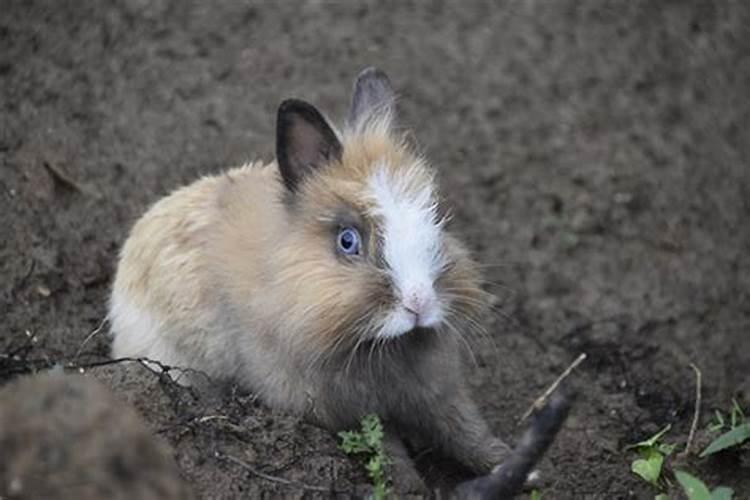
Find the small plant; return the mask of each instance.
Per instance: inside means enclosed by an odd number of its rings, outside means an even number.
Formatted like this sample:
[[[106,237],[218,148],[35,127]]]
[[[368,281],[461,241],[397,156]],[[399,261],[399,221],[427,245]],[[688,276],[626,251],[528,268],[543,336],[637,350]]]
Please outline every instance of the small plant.
[[[732,500],[734,492],[731,488],[723,487],[716,488],[711,492],[703,481],[686,472],[677,470],[675,476],[689,500]]]
[[[338,434],[342,442],[338,446],[346,453],[352,455],[364,455],[367,461],[365,466],[373,486],[373,497],[377,500],[385,499],[390,492],[388,481],[385,470],[390,461],[385,452],[383,444],[384,435],[382,425],[377,415],[372,414],[364,416],[361,420],[361,431],[343,431]]]
[[[625,449],[633,449],[637,451],[640,457],[632,462],[631,467],[632,472],[636,474],[659,489],[663,489],[664,485],[660,483],[662,468],[665,458],[672,454],[676,445],[662,442],[661,439],[670,429],[672,425],[668,425],[651,437],[645,440],[629,446]]]
[[[656,496],[654,500],[665,500],[669,498],[664,492],[673,485],[663,474],[664,462],[674,451],[677,445],[664,442],[663,438],[672,427],[668,425],[648,439],[627,447],[626,449],[634,449],[640,457],[633,461],[631,467],[632,472],[659,489],[661,493]],[[739,446],[750,440],[750,424],[738,402],[734,399],[732,407],[726,416],[719,411],[715,411],[715,416],[708,429],[713,432],[722,432],[699,456],[704,457],[732,447]],[[674,477],[690,500],[731,500],[734,493],[732,489],[720,486],[711,491],[702,480],[684,471],[674,470]]]
[[[750,423],[746,418],[744,413],[737,401],[733,399],[728,419],[725,419],[721,412],[717,410],[715,413],[715,419],[709,427],[709,430],[716,432],[726,431],[712,441],[704,451],[700,455],[701,458],[705,457],[729,448],[739,446],[750,439]]]
[[[714,419],[708,427],[708,431],[717,432],[727,429],[731,430],[747,421],[744,412],[736,399],[733,399],[731,408],[730,408],[727,421],[721,411],[715,409],[715,414]]]

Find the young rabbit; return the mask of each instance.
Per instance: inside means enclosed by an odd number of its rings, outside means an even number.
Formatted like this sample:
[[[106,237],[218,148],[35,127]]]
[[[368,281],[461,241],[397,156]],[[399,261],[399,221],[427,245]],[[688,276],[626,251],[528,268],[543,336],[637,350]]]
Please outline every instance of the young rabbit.
[[[480,289],[480,273],[462,244],[445,229],[445,219],[440,215],[433,169],[394,130],[394,94],[385,73],[370,67],[356,79],[348,121],[338,133],[312,105],[296,99],[282,102],[277,116],[276,163],[246,165],[218,175],[203,178],[157,202],[136,224],[121,253],[110,306],[114,357],[146,357],[239,381],[274,408],[300,413],[333,430],[355,427],[363,414],[376,413],[385,421],[387,446],[398,467],[407,468],[410,460],[400,436],[436,446],[477,473],[486,473],[502,461],[510,449],[492,433],[473,402],[463,379],[463,335],[474,328],[487,305],[487,294]]]

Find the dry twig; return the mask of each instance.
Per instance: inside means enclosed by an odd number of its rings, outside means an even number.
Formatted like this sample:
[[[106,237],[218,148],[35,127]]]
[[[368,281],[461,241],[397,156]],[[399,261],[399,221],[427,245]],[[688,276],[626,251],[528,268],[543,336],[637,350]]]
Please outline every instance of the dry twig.
[[[562,381],[566,379],[577,366],[586,359],[587,355],[583,352],[566,369],[545,391],[540,397],[536,399],[528,409],[522,416],[519,421],[520,424],[522,422],[527,418],[535,411],[537,411],[543,408],[550,396],[556,389]]]
[[[215,454],[215,458],[226,460],[235,464],[250,472],[260,478],[273,482],[310,491],[329,493],[336,493],[338,492],[328,487],[311,485],[298,481],[283,478],[264,473],[246,462],[234,456],[221,453],[217,451]]]
[[[693,418],[688,437],[685,449],[681,454],[684,458],[688,456],[693,442],[695,433],[697,428],[701,409],[702,395],[702,375],[700,370],[694,363],[690,363],[690,367],[695,371],[696,377],[696,395]]]
[[[85,193],[86,191],[79,183],[57,166],[52,163],[44,161],[43,165],[44,167],[55,181],[61,185],[71,190],[81,193]]]
[[[73,357],[73,362],[77,361],[83,349],[92,338],[100,333],[104,327],[108,322],[108,318],[104,317],[96,328],[88,334],[86,338],[82,341]]]

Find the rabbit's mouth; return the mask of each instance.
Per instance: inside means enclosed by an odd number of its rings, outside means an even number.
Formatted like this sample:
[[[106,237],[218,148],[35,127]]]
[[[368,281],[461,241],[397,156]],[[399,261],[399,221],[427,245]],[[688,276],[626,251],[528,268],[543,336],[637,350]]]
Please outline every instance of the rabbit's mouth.
[[[417,309],[402,305],[398,306],[388,314],[376,336],[380,338],[392,338],[404,335],[418,329],[435,329],[440,325],[443,319],[443,314],[441,308],[436,304],[428,307],[424,307]]]

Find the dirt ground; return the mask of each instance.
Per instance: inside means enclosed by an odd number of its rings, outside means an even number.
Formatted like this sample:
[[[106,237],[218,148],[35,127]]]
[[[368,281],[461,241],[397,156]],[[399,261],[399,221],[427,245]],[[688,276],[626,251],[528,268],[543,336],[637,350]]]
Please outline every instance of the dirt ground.
[[[714,408],[727,408],[733,398],[750,405],[750,43],[750,5],[745,2],[678,1],[338,2],[265,2],[157,0],[3,0],[0,21],[0,352],[16,352],[39,367],[65,361],[98,362],[107,357],[107,334],[88,335],[101,324],[118,251],[133,221],[154,201],[185,182],[251,158],[272,159],[275,110],[282,98],[303,97],[336,118],[345,116],[352,77],[367,64],[385,68],[400,93],[402,119],[440,172],[444,193],[455,214],[452,224],[486,265],[499,303],[491,341],[477,343],[471,384],[493,429],[511,441],[519,435],[518,419],[531,402],[582,351],[589,355],[573,377],[581,392],[570,419],[542,464],[545,498],[651,498],[656,491],[628,472],[633,455],[623,448],[672,423],[669,440],[685,443],[694,407],[694,362],[703,374],[701,429],[709,422]],[[359,463],[341,454],[332,435],[291,417],[273,414],[250,396],[230,389],[207,395],[178,391],[141,367],[114,365],[90,370],[143,412],[152,428],[170,441],[184,475],[204,498],[321,495],[296,482],[290,485],[265,480],[226,457],[239,458],[263,473],[350,493],[363,493],[366,480]],[[746,452],[715,459],[691,459],[683,466],[711,484],[732,486],[741,498],[750,498],[750,461]],[[420,460],[435,485],[451,482],[452,470],[435,473],[428,457]],[[0,366],[0,383],[26,369],[6,359]]]

